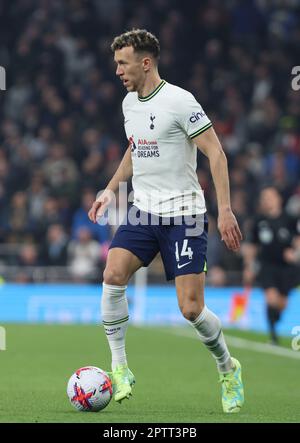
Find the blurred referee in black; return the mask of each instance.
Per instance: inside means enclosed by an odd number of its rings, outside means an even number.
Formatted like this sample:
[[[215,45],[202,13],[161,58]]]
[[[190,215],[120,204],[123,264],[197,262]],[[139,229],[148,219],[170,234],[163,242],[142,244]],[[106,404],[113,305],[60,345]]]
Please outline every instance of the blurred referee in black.
[[[282,312],[287,305],[287,297],[291,289],[297,285],[297,268],[295,264],[297,261],[295,252],[293,245],[299,240],[300,228],[299,220],[291,217],[283,210],[282,198],[276,187],[270,186],[265,188],[260,192],[259,199],[259,214],[252,220],[252,224],[249,230],[243,247],[244,267],[244,285],[252,285],[256,276],[258,281],[265,293],[267,317],[272,344],[278,344],[278,338],[276,332],[276,324],[279,320]]]

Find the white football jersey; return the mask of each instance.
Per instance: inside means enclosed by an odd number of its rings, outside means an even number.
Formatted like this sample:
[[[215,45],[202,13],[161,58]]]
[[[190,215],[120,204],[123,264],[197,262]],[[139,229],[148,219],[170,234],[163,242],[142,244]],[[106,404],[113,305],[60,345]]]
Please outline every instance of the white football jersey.
[[[137,92],[128,92],[122,103],[125,129],[131,150],[133,169],[132,183],[134,192],[134,203],[140,210],[166,217],[200,214],[206,211],[204,196],[196,175],[197,159],[197,147],[192,139],[212,126],[212,124],[200,105],[191,93],[181,88],[168,83],[164,79],[148,97],[139,97]]]

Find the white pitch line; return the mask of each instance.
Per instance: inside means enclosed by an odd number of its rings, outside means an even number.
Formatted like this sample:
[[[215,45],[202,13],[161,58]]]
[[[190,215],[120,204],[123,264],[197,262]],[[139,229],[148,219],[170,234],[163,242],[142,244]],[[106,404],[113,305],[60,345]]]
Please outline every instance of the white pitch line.
[[[233,347],[238,348],[250,350],[257,352],[266,353],[283,357],[286,357],[300,360],[300,352],[295,351],[281,347],[262,343],[240,338],[225,334],[227,344]],[[169,333],[183,337],[199,340],[196,334],[193,334],[188,331],[176,329],[175,330],[170,328],[169,330],[163,329],[165,331]]]

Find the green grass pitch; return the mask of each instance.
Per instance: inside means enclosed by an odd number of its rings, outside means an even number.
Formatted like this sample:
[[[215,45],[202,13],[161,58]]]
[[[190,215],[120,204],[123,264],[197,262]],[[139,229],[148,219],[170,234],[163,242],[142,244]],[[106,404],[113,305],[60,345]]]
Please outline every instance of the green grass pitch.
[[[232,355],[239,359],[242,364],[245,389],[245,406],[239,414],[231,415],[224,415],[221,408],[220,387],[214,360],[198,339],[194,338],[192,329],[168,328],[151,328],[130,326],[127,333],[127,348],[128,360],[137,380],[133,395],[130,400],[126,400],[120,405],[112,400],[105,410],[97,413],[84,413],[76,411],[70,404],[66,394],[66,384],[72,373],[81,366],[94,365],[109,371],[110,363],[110,355],[103,329],[99,326],[26,325],[18,325],[6,324],[7,350],[0,352],[0,422],[4,422],[141,423],[258,422],[300,422],[299,395],[299,381],[300,359],[252,349],[247,351],[247,346],[229,346]],[[264,336],[245,332],[229,331],[228,333],[247,340],[260,341],[266,340]],[[285,345],[290,347],[290,340],[286,340]]]

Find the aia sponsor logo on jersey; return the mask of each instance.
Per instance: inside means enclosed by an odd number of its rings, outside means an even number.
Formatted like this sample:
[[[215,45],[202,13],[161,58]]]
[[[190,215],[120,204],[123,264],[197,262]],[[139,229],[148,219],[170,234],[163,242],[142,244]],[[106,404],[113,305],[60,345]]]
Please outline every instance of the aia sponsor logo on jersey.
[[[153,140],[141,139],[143,138],[138,139],[137,146],[134,141],[133,137],[132,135],[129,139],[129,145],[131,149],[132,155],[135,157],[141,158],[158,157],[160,156],[159,152],[159,148],[157,142],[157,140]]]
[[[138,148],[141,149],[145,149],[146,146],[147,150],[149,146],[157,146],[157,141],[155,140],[140,139],[142,138],[138,139]]]

